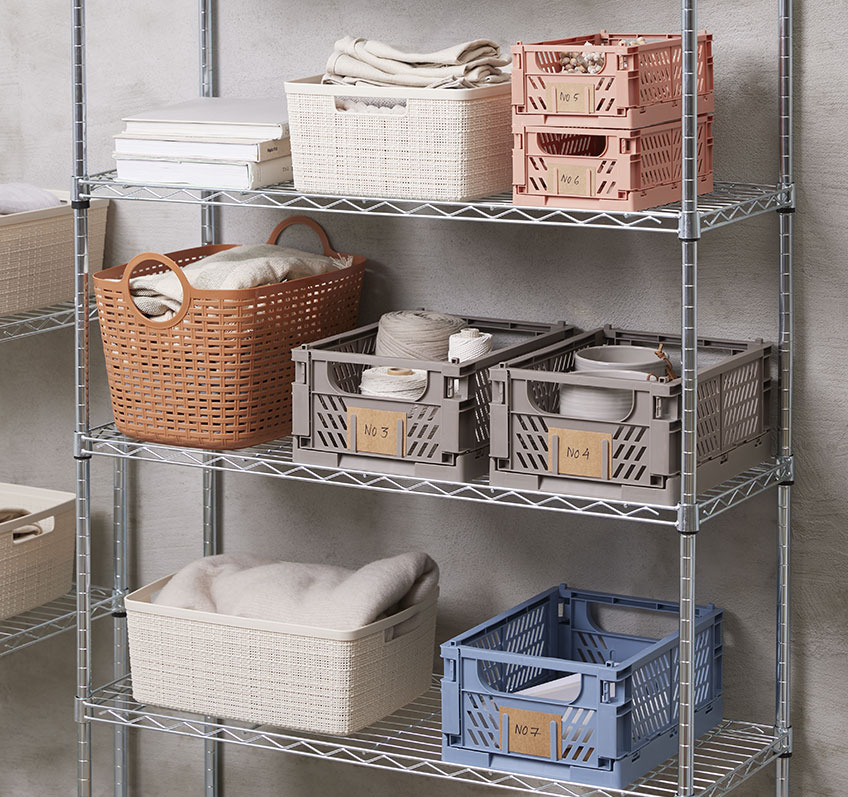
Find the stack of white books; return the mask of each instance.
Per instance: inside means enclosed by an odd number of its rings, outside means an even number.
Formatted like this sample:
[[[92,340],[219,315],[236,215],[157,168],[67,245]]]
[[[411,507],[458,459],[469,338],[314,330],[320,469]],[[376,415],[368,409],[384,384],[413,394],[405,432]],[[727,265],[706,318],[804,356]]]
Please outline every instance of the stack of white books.
[[[147,184],[163,184],[250,190],[286,181],[292,179],[291,149],[283,99],[200,98],[126,117],[124,131],[115,136],[114,156],[119,180]]]

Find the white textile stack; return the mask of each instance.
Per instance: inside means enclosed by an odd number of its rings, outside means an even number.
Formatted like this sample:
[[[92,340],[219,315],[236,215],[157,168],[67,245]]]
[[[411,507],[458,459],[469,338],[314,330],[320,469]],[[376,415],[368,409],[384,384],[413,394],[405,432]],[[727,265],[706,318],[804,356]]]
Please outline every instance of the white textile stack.
[[[249,190],[293,179],[289,131],[282,97],[254,99],[230,98],[201,98],[140,113],[124,119],[126,129],[115,137],[115,157],[119,179],[134,182],[172,184]]]
[[[427,53],[405,52],[383,42],[347,36],[335,42],[333,52],[328,61],[323,83],[340,84],[432,88],[469,88],[507,82],[512,78],[501,69],[511,63],[511,56],[501,56],[499,45],[491,40],[478,40],[461,43],[441,50]]]
[[[154,598],[154,603],[181,608],[338,630],[354,630],[428,600],[434,596],[439,580],[438,565],[425,553],[408,553],[376,561],[356,570],[330,565],[270,561],[244,552],[206,557],[196,561],[179,571]],[[403,623],[393,629],[396,635],[403,633]]]

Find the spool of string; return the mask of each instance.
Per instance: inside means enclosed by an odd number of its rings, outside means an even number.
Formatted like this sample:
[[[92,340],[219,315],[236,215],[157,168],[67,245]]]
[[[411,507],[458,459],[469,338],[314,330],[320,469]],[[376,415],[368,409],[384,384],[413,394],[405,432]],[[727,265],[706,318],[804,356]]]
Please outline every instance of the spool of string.
[[[426,391],[428,378],[427,371],[421,370],[385,367],[381,366],[367,369],[363,371],[360,384],[360,393],[364,396],[373,396],[415,401],[419,399]]]
[[[376,356],[407,358],[434,361],[444,361],[448,359],[450,337],[465,326],[465,321],[457,316],[422,310],[390,312],[382,316],[379,323],[375,351]]]
[[[448,358],[462,362],[470,360],[486,355],[492,351],[492,333],[484,333],[477,329],[467,327],[450,336]]]

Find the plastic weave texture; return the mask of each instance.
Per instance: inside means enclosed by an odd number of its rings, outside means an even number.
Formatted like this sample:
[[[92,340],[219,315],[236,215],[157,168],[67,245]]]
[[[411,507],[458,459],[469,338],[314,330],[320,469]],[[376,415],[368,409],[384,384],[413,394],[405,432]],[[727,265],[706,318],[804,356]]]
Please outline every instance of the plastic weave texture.
[[[488,368],[507,359],[551,345],[575,333],[575,328],[561,323],[547,324],[497,319],[468,317],[466,324],[492,334],[494,348],[490,354],[461,363],[378,357],[374,354],[378,324],[372,324],[342,335],[303,346],[292,353],[297,366],[293,390],[296,455],[300,461],[336,466],[365,467],[367,462],[378,469],[404,475],[432,476],[465,481],[488,470],[489,416],[492,391]],[[399,455],[377,455],[356,451],[347,425],[350,408],[395,412],[406,415],[405,436]],[[381,365],[423,370],[429,375],[426,391],[416,402],[360,395],[359,387],[363,370]]]
[[[623,788],[677,752],[678,631],[658,639],[655,629],[660,616],[672,620],[679,610],[676,604],[602,593],[571,590],[562,584],[441,645],[445,669],[442,685],[443,758],[448,761],[612,788]],[[703,734],[721,720],[722,612],[711,605],[696,609],[695,724],[697,735]],[[550,733],[551,745],[538,753],[524,753],[511,735],[516,731],[507,720],[510,711],[534,712],[521,718],[534,730]],[[516,694],[521,690],[567,676],[577,676],[577,686],[562,700]],[[626,632],[603,629],[611,614],[617,615]],[[549,730],[545,716],[534,726],[534,715],[555,715],[558,728]]]
[[[63,595],[71,590],[74,560],[75,514],[73,496],[49,490],[0,483],[0,506],[32,510],[30,515],[3,524],[0,533],[0,620],[28,611]],[[15,530],[37,521],[45,532],[37,536],[24,536],[14,539]]]
[[[512,98],[514,115],[528,125],[576,126],[632,129],[679,119],[681,115],[682,53],[680,34],[612,34],[603,31],[593,34],[530,44],[513,45]],[[714,110],[712,36],[702,31],[698,37],[698,107],[700,112],[709,113]],[[604,67],[597,74],[575,74],[564,71],[561,61],[563,53],[586,51],[603,53]],[[646,44],[621,45],[640,36],[647,40]]]
[[[343,734],[354,732],[389,714],[419,696],[430,684],[437,604],[420,607],[419,623],[411,630],[387,642],[384,629],[354,640],[323,638],[317,629],[314,636],[248,628],[244,618],[222,616],[215,624],[194,618],[199,612],[176,609],[177,617],[156,614],[156,605],[151,605],[152,612],[139,612],[128,599],[127,618],[134,699],[141,702],[173,709],[318,733]]]
[[[288,93],[287,97],[295,187],[301,192],[458,201],[466,201],[510,190],[511,111],[508,85],[501,94],[465,99],[451,98],[451,89],[443,89],[444,99],[406,97],[400,88],[397,99],[406,108],[404,115],[363,113],[339,110],[336,99],[349,98],[369,102],[359,87],[339,86],[336,95]]]
[[[581,384],[608,390],[621,389],[621,383],[573,377],[574,352],[589,346],[631,344],[656,348],[661,342],[668,353],[679,360],[680,337],[606,327],[581,334],[530,355],[511,360],[491,371],[494,388],[492,409],[491,482],[499,486],[520,487],[593,497],[629,499],[674,506],[678,497],[681,437],[681,380],[640,382],[633,390],[630,411],[620,421],[572,417],[560,413],[560,392],[562,385]],[[698,489],[709,489],[735,474],[766,459],[769,431],[771,346],[761,341],[700,339],[698,356],[707,364],[699,369],[698,406]],[[552,429],[597,433],[612,436],[607,477],[585,477],[562,471],[551,455]]]
[[[632,130],[610,130],[587,127],[564,127],[517,125],[513,155],[513,200],[515,204],[587,209],[598,208],[614,210],[637,211],[680,200],[682,124],[679,120]],[[702,114],[698,121],[698,194],[708,193],[713,190],[713,158],[712,115]]]
[[[0,216],[0,315],[10,315],[49,306],[72,299],[74,294],[74,229],[73,210],[67,202],[61,206],[45,210]],[[88,213],[89,237],[89,267],[93,271],[102,267],[108,205],[108,199],[94,199]]]
[[[179,267],[234,245],[210,245],[162,255],[148,253],[139,255],[127,264],[108,269],[93,276],[115,424],[120,431],[139,440],[212,449],[230,449],[246,447],[287,435],[291,428],[292,347],[353,328],[356,322],[366,259],[355,256],[350,267],[329,273],[246,290],[199,290],[190,286]],[[172,268],[183,283],[183,304],[173,319],[163,322],[149,320],[136,307],[129,293],[129,276],[160,272]],[[336,255],[321,227],[311,219],[295,216],[280,223],[268,240],[273,244],[283,230],[293,224],[307,224],[320,235],[326,255]]]

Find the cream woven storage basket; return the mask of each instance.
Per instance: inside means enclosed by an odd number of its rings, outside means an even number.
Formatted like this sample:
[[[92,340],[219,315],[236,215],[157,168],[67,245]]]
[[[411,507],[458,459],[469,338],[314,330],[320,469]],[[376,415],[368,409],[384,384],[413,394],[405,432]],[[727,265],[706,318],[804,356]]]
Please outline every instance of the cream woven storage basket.
[[[301,192],[458,201],[471,200],[511,189],[511,96],[509,83],[469,89],[436,89],[322,85],[319,76],[286,82],[295,188]],[[401,104],[403,113],[369,113],[343,109],[344,99],[391,108]]]
[[[40,308],[71,300],[74,294],[74,243],[73,213],[68,192],[52,191],[63,203],[58,207],[0,216],[0,316],[10,315]],[[109,199],[92,199],[89,214],[89,262],[90,274],[100,270],[102,265]]]
[[[170,579],[169,575],[127,596],[126,606],[134,699],[138,701],[177,710],[320,733],[345,734],[359,730],[410,702],[429,687],[432,670],[437,598],[353,631],[345,632],[176,608],[152,603],[152,599]],[[387,641],[387,630],[416,617],[418,622],[399,636]]]
[[[70,493],[12,484],[0,483],[0,507],[29,510],[30,514],[0,524],[0,619],[5,619],[32,609],[65,594],[71,589],[74,563],[75,497]],[[21,534],[18,540],[14,535],[37,522],[43,530],[38,536]]]

